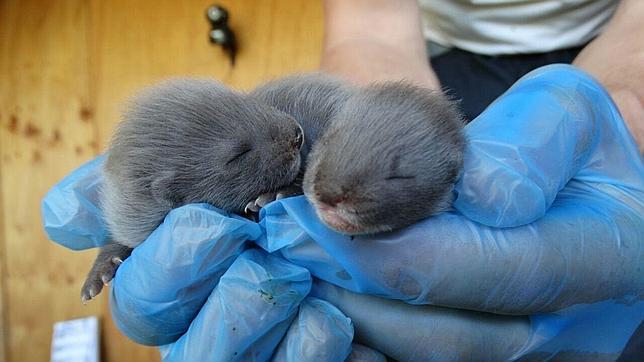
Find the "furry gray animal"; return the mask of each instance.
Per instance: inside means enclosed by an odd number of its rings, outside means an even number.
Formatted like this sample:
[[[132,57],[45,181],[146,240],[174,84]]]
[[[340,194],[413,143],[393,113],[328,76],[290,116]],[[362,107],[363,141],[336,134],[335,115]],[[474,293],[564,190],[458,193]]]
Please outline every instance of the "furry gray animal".
[[[455,104],[439,93],[401,82],[389,82],[359,89],[345,102],[342,109],[335,117],[329,128],[315,145],[310,153],[304,178],[304,192],[314,206],[319,217],[331,228],[346,234],[368,234],[397,229],[446,210],[452,201],[452,190],[462,168],[465,139],[462,131],[464,121]]]
[[[160,84],[145,91],[133,100],[113,139],[103,171],[104,185],[101,195],[101,205],[114,243],[102,248],[81,291],[81,299],[85,302],[98,294],[104,284],[111,280],[119,264],[130,255],[131,249],[145,240],[171,209],[188,203],[205,202],[227,211],[242,213],[246,205],[261,194],[275,191],[292,183],[300,170],[301,158],[299,153],[303,140],[302,129],[292,117],[251,97],[234,92],[213,80],[177,79]]]

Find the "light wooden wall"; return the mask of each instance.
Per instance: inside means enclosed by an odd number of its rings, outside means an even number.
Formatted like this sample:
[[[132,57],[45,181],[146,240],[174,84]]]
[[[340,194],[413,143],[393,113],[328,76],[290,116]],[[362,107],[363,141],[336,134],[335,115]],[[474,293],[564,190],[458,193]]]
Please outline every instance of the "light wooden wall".
[[[156,349],[137,345],[123,337],[110,320],[105,293],[85,307],[79,301],[80,286],[95,255],[95,251],[73,252],[48,241],[42,230],[39,207],[40,200],[50,187],[68,173],[103,150],[118,120],[122,102],[138,88],[165,77],[180,75],[212,76],[237,88],[250,88],[260,81],[292,72],[316,69],[322,38],[322,9],[317,0],[220,0],[231,12],[231,23],[238,36],[240,48],[235,68],[231,68],[222,51],[210,45],[207,38],[209,25],[205,19],[205,10],[211,1],[51,0],[0,0],[0,339],[0,361],[48,361],[52,322],[99,314],[103,324],[103,360],[153,361],[159,358]]]

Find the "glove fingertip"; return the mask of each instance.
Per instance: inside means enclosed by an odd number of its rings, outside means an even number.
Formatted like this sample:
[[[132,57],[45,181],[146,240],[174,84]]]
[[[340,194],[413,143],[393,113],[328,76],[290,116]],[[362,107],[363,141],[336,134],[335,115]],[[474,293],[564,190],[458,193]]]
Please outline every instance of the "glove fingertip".
[[[478,156],[469,158],[467,167],[461,179],[456,186],[457,195],[453,206],[462,214],[472,220],[485,225],[495,227],[514,227],[530,223],[544,215],[552,201],[553,197],[547,197],[542,189],[529,178],[502,164],[490,157],[482,156],[482,150]]]
[[[118,329],[126,336],[136,343],[148,346],[159,346],[174,342],[186,331],[180,330],[173,333],[168,331],[163,332],[158,329],[156,325],[151,325],[147,323],[149,316],[143,316],[137,317],[136,313],[128,313],[128,311],[146,310],[147,309],[139,304],[137,299],[117,296],[118,283],[114,282],[110,292],[110,298],[109,302],[112,318]]]

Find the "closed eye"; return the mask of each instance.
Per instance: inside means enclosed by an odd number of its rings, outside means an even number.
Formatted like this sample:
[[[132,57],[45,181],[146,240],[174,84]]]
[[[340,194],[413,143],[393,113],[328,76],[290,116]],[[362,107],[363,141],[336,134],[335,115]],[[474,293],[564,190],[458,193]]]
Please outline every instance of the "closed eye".
[[[226,165],[228,165],[231,163],[236,161],[237,160],[241,159],[241,158],[252,150],[251,148],[248,148],[241,151],[241,152],[237,154],[232,158],[226,162]]]
[[[390,176],[384,179],[387,180],[400,180],[411,179],[415,179],[415,176],[400,176],[394,175],[396,176]]]

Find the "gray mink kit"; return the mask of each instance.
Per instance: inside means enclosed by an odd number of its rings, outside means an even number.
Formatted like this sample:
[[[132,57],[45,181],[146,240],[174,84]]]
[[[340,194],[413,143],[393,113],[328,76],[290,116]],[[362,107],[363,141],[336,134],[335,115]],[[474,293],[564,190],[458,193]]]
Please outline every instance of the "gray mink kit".
[[[360,88],[354,88],[332,77],[316,73],[283,78],[261,85],[247,96],[233,92],[216,82],[201,80],[175,80],[147,90],[133,102],[113,140],[104,170],[105,185],[102,205],[114,242],[101,249],[81,293],[83,301],[93,298],[112,277],[120,262],[159,225],[170,209],[192,202],[207,202],[227,211],[240,213],[247,208],[256,210],[277,197],[302,193],[302,178],[305,192],[323,222],[338,231],[349,234],[372,233],[400,228],[447,209],[451,197],[451,190],[461,168],[464,143],[462,118],[453,103],[440,94],[402,82],[392,82]],[[299,123],[305,132],[303,146],[301,130],[292,119]]]
[[[205,202],[230,212],[242,213],[246,205],[261,194],[274,191],[291,183],[300,171],[301,158],[299,153],[303,139],[302,129],[291,116],[250,97],[233,91],[215,81],[202,79],[174,79],[146,89],[131,101],[112,140],[103,170],[104,185],[100,194],[101,206],[113,241],[101,249],[81,291],[82,302],[92,299],[113,276],[119,264],[130,255],[131,250],[145,240],[171,209],[190,203]]]
[[[308,158],[304,181],[304,192],[309,200],[313,204],[320,219],[336,231],[347,234],[370,234],[398,229],[447,210],[452,202],[452,189],[462,170],[465,141],[463,130],[465,122],[455,103],[439,92],[426,89],[403,82],[386,82],[357,89],[347,100],[326,131],[314,146]]]

